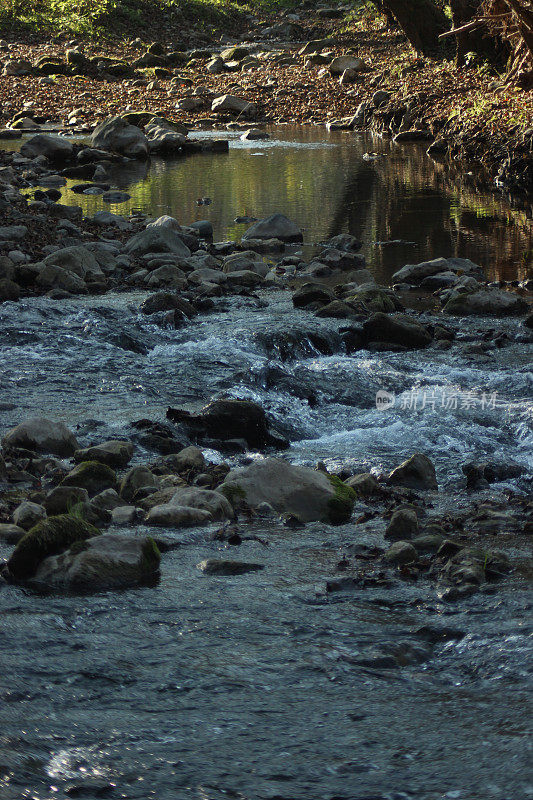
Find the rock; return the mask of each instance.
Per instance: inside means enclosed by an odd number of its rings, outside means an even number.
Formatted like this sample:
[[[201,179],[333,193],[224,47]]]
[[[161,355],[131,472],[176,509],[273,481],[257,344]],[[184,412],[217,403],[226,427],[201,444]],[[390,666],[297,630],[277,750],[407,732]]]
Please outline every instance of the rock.
[[[373,94],[372,98],[372,102],[375,107],[378,108],[385,105],[390,101],[392,96],[389,92],[382,90],[378,90]]]
[[[348,55],[334,57],[328,68],[332,76],[340,76],[347,70],[352,70],[356,73],[365,69],[364,61],[360,58]]]
[[[27,226],[23,225],[11,225],[7,226],[0,226],[0,240],[21,240],[25,238],[28,234],[28,230]]]
[[[331,303],[336,299],[332,291],[326,287],[322,285],[311,283],[305,283],[293,294],[292,301],[295,308],[305,308],[311,305],[317,307],[323,306]]]
[[[355,237],[349,234],[338,234],[325,242],[324,245],[329,248],[345,252],[354,253],[359,251],[362,246],[362,242]]]
[[[61,483],[62,486],[73,486],[87,489],[90,497],[108,488],[115,488],[117,485],[117,478],[114,470],[104,464],[94,461],[83,461],[67,474]]]
[[[112,510],[112,525],[117,526],[125,526],[133,524],[136,521],[139,511],[135,506],[119,506]]]
[[[278,239],[284,242],[303,242],[303,233],[298,226],[284,215],[278,213],[270,216],[255,223],[249,228],[245,232],[242,237],[243,241],[254,239],[262,240],[269,239]]]
[[[85,247],[81,246],[73,246],[60,249],[45,257],[43,264],[48,265],[52,265],[75,274],[85,281],[99,281],[106,280],[97,259],[93,253]],[[39,277],[42,277],[43,272],[42,270]]]
[[[388,477],[388,482],[393,485],[397,485],[419,490],[437,490],[438,486],[436,478],[435,468],[429,458],[423,454],[417,453],[412,456],[392,471]]]
[[[99,445],[95,445],[85,449],[77,450],[74,454],[74,458],[75,462],[94,461],[112,467],[123,467],[127,465],[133,456],[133,443],[129,441],[115,440],[110,440]]]
[[[43,417],[34,417],[25,421],[9,431],[2,439],[3,449],[19,448],[62,456],[71,456],[79,446],[73,433],[62,422],[55,422]]]
[[[229,399],[222,399],[213,401],[204,407],[198,415],[193,415],[179,409],[169,409],[166,416],[173,421],[182,423],[193,431],[221,440],[237,438],[246,440],[248,447],[262,449],[268,446],[286,447],[286,443],[270,433],[266,416],[262,407],[252,401]]]
[[[390,521],[385,533],[385,538],[394,541],[411,539],[417,536],[419,532],[419,528],[417,516],[413,510],[407,509],[399,509],[393,513]]]
[[[224,73],[226,70],[226,66],[223,59],[219,57],[214,57],[216,58],[211,59],[206,66],[206,71],[211,74],[215,74],[215,75]]]
[[[200,472],[205,468],[205,459],[200,448],[193,446],[189,446],[177,453],[169,455],[165,460],[165,464],[178,473],[191,471]]]
[[[231,505],[225,496],[219,492],[193,487],[179,487],[170,501],[170,505],[175,505],[208,511],[213,520],[225,520],[234,518],[234,511]]]
[[[0,541],[10,544],[16,544],[26,535],[26,531],[22,528],[14,524],[0,523]]]
[[[13,521],[17,526],[22,528],[27,531],[34,527],[37,523],[46,518],[46,511],[44,507],[38,504],[28,501],[24,501],[16,508],[13,514]]]
[[[246,562],[213,558],[201,561],[196,567],[205,575],[232,576],[258,571],[263,569],[264,565],[258,563]]]
[[[345,481],[346,485],[353,489],[359,497],[364,497],[381,493],[381,488],[377,480],[371,473],[362,473],[353,476]]]
[[[406,265],[392,275],[392,283],[406,283],[410,285],[418,285],[425,278],[439,274],[451,272],[455,274],[478,275],[482,272],[481,268],[469,259],[457,258],[437,258],[432,260],[412,265],[410,264]]]
[[[4,64],[2,74],[6,76],[22,76],[31,74],[33,68],[31,62],[25,59],[8,59]]]
[[[177,230],[165,225],[150,225],[150,226],[136,234],[127,242],[124,248],[124,253],[133,254],[138,256],[151,253],[171,253],[184,258],[190,257],[191,253],[189,249],[184,243]]]
[[[397,541],[385,552],[384,556],[385,560],[393,564],[401,565],[411,563],[416,561],[418,557],[417,551],[413,545],[405,541]]]
[[[391,316],[387,314],[378,312],[373,314],[363,322],[364,334],[368,342],[388,342],[401,345],[410,349],[414,349],[427,347],[432,341],[432,337],[428,330],[414,318],[406,315]]]
[[[522,314],[529,309],[527,301],[513,293],[498,289],[485,288],[470,292],[461,291],[458,286],[457,290],[453,288],[447,295],[443,310],[447,314],[458,315],[502,316]]]
[[[85,488],[73,486],[58,486],[53,489],[47,494],[43,504],[48,516],[53,516],[70,513],[77,504],[81,503],[85,503],[89,501],[89,494]]]
[[[422,129],[411,129],[402,131],[395,135],[393,141],[398,144],[404,143],[421,142],[429,142],[433,141],[435,137],[430,130]]]
[[[19,542],[7,563],[9,571],[15,579],[20,580],[31,578],[35,573],[40,563],[49,556],[57,554],[65,550],[77,541],[88,539],[100,535],[98,530],[83,520],[71,515],[60,515],[43,520],[33,527]]]
[[[119,116],[115,116],[106,119],[96,127],[91,136],[91,146],[123,155],[130,158],[142,159],[147,157],[149,152],[149,145],[147,137],[139,128],[129,123],[123,118]]]
[[[145,519],[145,524],[158,526],[183,527],[192,527],[212,522],[212,516],[208,511],[197,508],[180,506],[172,503],[164,503],[166,504],[156,505],[150,509]]]
[[[270,138],[270,134],[263,130],[255,128],[251,128],[242,134],[240,138],[244,141],[248,141],[265,140]]]
[[[225,94],[216,98],[212,103],[211,108],[212,112],[226,112],[238,114],[240,116],[250,116],[255,113],[256,109],[255,105],[244,99],[229,94]]]
[[[145,131],[148,138],[150,153],[178,154],[182,153],[184,148],[188,143],[187,137],[182,131],[175,129],[166,119],[155,117],[145,126]]]
[[[114,489],[106,489],[93,497],[91,502],[92,506],[107,511],[111,511],[117,507],[124,506],[126,503],[117,493]]]
[[[120,494],[124,500],[128,501],[132,500],[136,492],[143,488],[148,487],[157,488],[157,481],[151,470],[144,466],[137,466],[132,468],[127,472],[122,481],[120,487]]]
[[[59,136],[47,134],[37,134],[27,141],[21,146],[20,153],[25,157],[32,159],[43,156],[53,163],[63,163],[69,160],[73,154],[73,145],[70,140]]]
[[[433,533],[424,533],[421,535],[417,536],[412,540],[412,544],[416,549],[418,553],[437,553],[444,541],[444,537],[445,536]]]
[[[81,277],[70,271],[56,265],[50,264],[44,265],[37,276],[36,281],[37,285],[46,288],[52,288],[56,290],[62,290],[71,294],[86,294],[88,290],[85,282]]]
[[[0,280],[0,302],[11,301],[15,301],[19,300],[20,296],[20,286],[16,283],[9,279],[5,278]]]
[[[315,313],[316,317],[327,318],[346,319],[355,316],[359,316],[353,307],[339,300],[335,300],[318,309]]]
[[[319,520],[336,524],[346,522],[350,519],[354,502],[356,497],[355,492],[333,476],[304,467],[292,465],[280,459],[265,459],[253,463],[249,466],[232,470],[218,490],[226,496],[234,506],[244,500],[250,507],[255,507],[265,502],[270,504],[278,513],[291,514],[304,522]]]
[[[33,582],[51,589],[88,592],[123,588],[150,583],[157,577],[160,563],[160,553],[153,539],[145,537],[111,534],[106,534],[77,542],[66,552],[46,558],[39,566],[35,574]]]

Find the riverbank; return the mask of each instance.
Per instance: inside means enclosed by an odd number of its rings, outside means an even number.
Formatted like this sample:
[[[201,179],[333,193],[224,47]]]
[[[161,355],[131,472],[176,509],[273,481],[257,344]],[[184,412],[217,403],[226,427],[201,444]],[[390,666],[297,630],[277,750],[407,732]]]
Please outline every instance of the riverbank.
[[[275,17],[260,13],[239,19],[243,26],[241,35],[216,34],[210,39],[201,31],[196,38],[202,49],[191,52],[195,32],[182,51],[179,43],[155,45],[147,52],[149,42],[77,39],[76,48],[95,61],[77,77],[55,74],[52,62],[57,58],[62,73],[70,37],[66,34],[53,40],[7,39],[3,50],[5,58],[26,60],[32,68],[40,59],[44,62],[33,75],[1,76],[2,124],[13,123],[15,117],[25,114],[39,121],[67,127],[93,126],[109,113],[122,113],[127,109],[148,111],[188,125],[214,125],[229,121],[231,116],[211,112],[212,100],[227,92],[254,104],[245,117],[255,124],[286,121],[363,128],[409,141],[409,132],[433,145],[432,153],[454,165],[460,160],[463,171],[482,171],[488,181],[518,193],[529,190],[532,180],[532,160],[533,93],[514,88],[479,64],[459,69],[451,62],[416,57],[404,38],[352,13],[332,20],[298,8],[278,12]],[[341,54],[362,59],[356,70],[340,85],[340,74],[331,75],[330,62]],[[226,55],[226,61],[215,59],[230,45],[244,42],[244,47]],[[113,78],[112,62],[122,67]],[[385,93],[375,102],[376,93]]]

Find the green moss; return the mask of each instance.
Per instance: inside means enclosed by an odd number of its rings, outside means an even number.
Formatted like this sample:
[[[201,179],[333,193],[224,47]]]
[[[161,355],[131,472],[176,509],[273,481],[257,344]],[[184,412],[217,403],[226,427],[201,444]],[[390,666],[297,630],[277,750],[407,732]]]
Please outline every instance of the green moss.
[[[141,568],[144,573],[152,573],[158,570],[160,563],[161,555],[158,547],[153,538],[148,537],[142,547],[142,561]]]
[[[74,486],[84,488],[90,493],[94,494],[108,488],[115,488],[117,484],[117,476],[113,469],[101,463],[94,461],[84,461],[77,465],[64,479],[61,484],[63,486]]]
[[[46,557],[58,554],[66,550],[76,542],[94,537],[101,534],[99,530],[85,521],[68,514],[48,518],[35,525],[18,543],[8,562],[9,571],[16,579],[26,579],[34,575],[39,565]]]
[[[327,477],[335,490],[335,494],[328,502],[328,521],[334,524],[342,524],[349,521],[351,517],[354,504],[357,496],[355,491],[350,487],[343,483],[338,476],[328,474]]]
[[[234,508],[240,505],[246,498],[246,493],[239,484],[224,483],[216,490],[222,493]]]

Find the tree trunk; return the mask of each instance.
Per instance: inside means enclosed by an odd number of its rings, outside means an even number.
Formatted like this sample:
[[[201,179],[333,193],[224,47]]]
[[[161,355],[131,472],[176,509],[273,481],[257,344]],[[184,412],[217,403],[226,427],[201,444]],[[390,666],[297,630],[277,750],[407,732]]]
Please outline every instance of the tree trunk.
[[[497,36],[491,33],[485,23],[474,28],[456,33],[457,50],[456,61],[457,67],[464,66],[466,53],[473,52],[485,59],[493,66],[503,66],[509,55],[509,47]],[[450,0],[450,5],[452,16],[453,28],[460,28],[473,20],[483,16],[480,0]]]
[[[383,5],[387,7],[395,18],[405,35],[416,51],[425,55],[431,55],[443,48],[438,39],[440,34],[449,29],[449,23],[443,11],[430,0],[383,0]]]

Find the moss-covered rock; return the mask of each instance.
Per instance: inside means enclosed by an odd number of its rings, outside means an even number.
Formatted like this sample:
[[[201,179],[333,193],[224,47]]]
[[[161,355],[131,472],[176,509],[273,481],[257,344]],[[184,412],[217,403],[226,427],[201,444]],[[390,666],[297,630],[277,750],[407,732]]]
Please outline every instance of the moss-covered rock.
[[[33,527],[19,542],[8,561],[8,568],[13,577],[20,580],[31,578],[35,573],[39,565],[45,558],[62,552],[78,541],[88,539],[100,535],[100,531],[96,528],[83,520],[71,515],[59,515],[42,521]]]
[[[328,478],[335,491],[334,495],[328,502],[328,521],[334,524],[342,524],[349,521],[351,517],[355,501],[357,497],[356,493],[353,489],[342,482],[340,478],[334,475],[327,475]]]
[[[77,465],[63,480],[61,486],[72,486],[85,488],[90,496],[97,494],[102,491],[109,488],[115,488],[117,485],[117,476],[113,469],[106,465],[95,461],[84,461]]]

